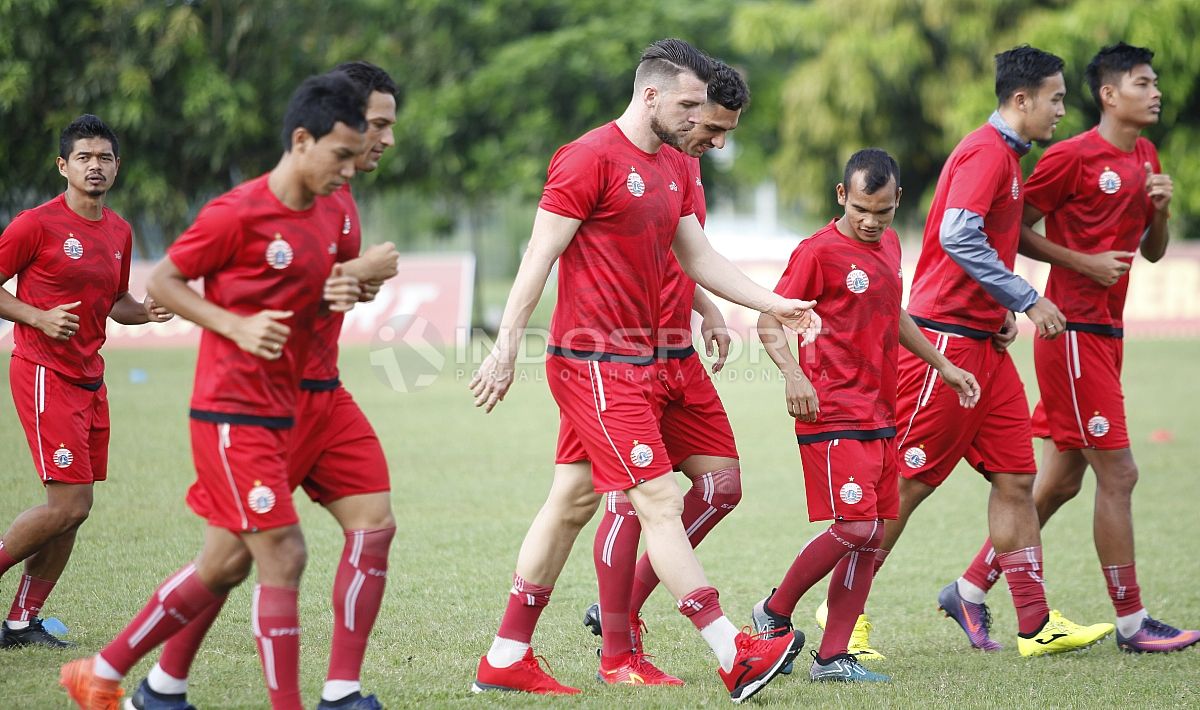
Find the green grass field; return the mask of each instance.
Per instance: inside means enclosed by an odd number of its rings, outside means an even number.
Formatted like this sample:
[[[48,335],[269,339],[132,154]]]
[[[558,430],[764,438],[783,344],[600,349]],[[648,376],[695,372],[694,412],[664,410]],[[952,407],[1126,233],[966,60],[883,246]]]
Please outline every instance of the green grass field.
[[[488,647],[504,604],[517,547],[548,486],[558,417],[538,368],[530,368],[492,416],[476,411],[452,363],[429,389],[401,395],[375,379],[365,350],[348,350],[342,356],[343,378],[376,426],[392,465],[398,530],[388,591],[364,671],[364,684],[390,707],[465,707],[524,706],[686,708],[729,703],[707,648],[661,590],[647,604],[648,648],[662,667],[688,681],[683,689],[609,688],[595,681],[597,641],[580,625],[582,610],[595,599],[590,527],[567,566],[534,640],[561,681],[585,688],[581,697],[554,700],[506,695],[472,697],[468,690],[478,658]],[[986,482],[962,467],[918,513],[876,582],[868,607],[875,623],[874,645],[890,657],[875,667],[894,676],[894,684],[874,687],[813,687],[802,673],[778,680],[752,701],[769,707],[1200,707],[1200,650],[1155,657],[1122,655],[1111,640],[1080,654],[1027,660],[1015,653],[1015,618],[1002,584],[991,597],[997,636],[1006,650],[986,656],[969,648],[957,625],[935,613],[937,590],[961,572],[985,535]],[[203,525],[183,505],[183,494],[192,477],[185,416],[194,356],[190,351],[111,351],[108,370],[113,426],[109,482],[98,487],[93,515],[81,530],[73,560],[43,613],[68,623],[75,650],[19,650],[0,654],[0,708],[65,708],[68,702],[56,683],[58,665],[71,657],[93,653],[124,626],[159,581],[194,555]],[[1197,389],[1185,373],[1200,352],[1196,341],[1127,343],[1125,384],[1133,440],[1142,475],[1135,499],[1141,585],[1150,611],[1177,625],[1200,625],[1200,567],[1190,544],[1199,531],[1195,511],[1200,495]],[[718,384],[739,439],[744,475],[744,502],[699,549],[701,558],[734,623],[747,623],[749,608],[776,583],[802,544],[821,527],[807,523],[799,464],[779,386],[764,356],[758,364],[735,362]],[[1050,602],[1077,622],[1111,621],[1112,613],[1091,541],[1091,482],[1081,496],[1049,523],[1044,538]],[[266,707],[266,698],[249,626],[248,590],[235,591],[196,666],[189,698],[200,708]],[[305,499],[299,504],[311,555],[302,593],[303,689],[309,707],[315,705],[324,674],[331,622],[328,594],[343,538],[329,516]],[[8,396],[0,404],[0,526],[44,499]],[[825,589],[821,585],[801,601],[795,622],[813,639],[820,638],[810,614]],[[1028,383],[1032,379],[1027,337],[1014,348]],[[19,577],[14,569],[0,583],[5,604]],[[1151,443],[1149,434],[1162,429],[1175,434],[1169,443]],[[130,689],[151,665],[148,658],[125,684]],[[145,370],[147,382],[131,384],[130,368]]]

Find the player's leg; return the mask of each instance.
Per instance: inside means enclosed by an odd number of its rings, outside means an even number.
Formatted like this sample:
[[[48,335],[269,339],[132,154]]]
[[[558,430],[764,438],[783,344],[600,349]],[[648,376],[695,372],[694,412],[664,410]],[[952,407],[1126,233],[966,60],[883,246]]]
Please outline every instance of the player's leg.
[[[272,708],[300,708],[299,669],[300,631],[298,604],[299,583],[307,560],[304,538],[297,524],[250,533],[243,533],[242,538],[253,558],[257,571],[257,582],[253,589],[251,621],[262,665]]]
[[[599,676],[604,682],[633,684],[643,676],[632,669],[631,663],[635,651],[633,639],[630,634],[630,602],[641,531],[640,521],[632,505],[622,491],[612,491],[604,494],[601,507],[602,515],[593,543],[593,560],[597,578],[602,641]]]
[[[864,669],[859,662],[866,654],[854,648],[852,640],[863,624],[865,604],[871,588],[874,575],[873,557],[882,537],[882,521],[876,521],[876,526],[869,540],[858,549],[844,556],[832,570],[828,595],[828,619],[819,650],[810,669],[810,678],[820,681],[881,682],[891,681],[889,676]]]

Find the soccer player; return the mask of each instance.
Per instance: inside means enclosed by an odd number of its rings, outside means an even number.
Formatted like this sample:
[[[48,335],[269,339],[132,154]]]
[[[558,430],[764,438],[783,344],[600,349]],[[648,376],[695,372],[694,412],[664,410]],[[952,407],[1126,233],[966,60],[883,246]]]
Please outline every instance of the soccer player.
[[[653,406],[657,414],[664,443],[674,470],[681,470],[693,484],[684,496],[682,523],[693,547],[703,540],[710,530],[734,509],[741,497],[740,465],[733,433],[719,396],[692,344],[691,314],[693,310],[702,315],[702,334],[710,356],[716,350],[713,372],[721,370],[730,341],[719,309],[681,268],[676,258],[668,253],[661,300],[661,318],[657,336],[657,354],[662,373],[654,382]],[[587,609],[584,624],[602,638],[599,677],[607,683],[681,685],[683,681],[658,669],[648,659],[643,649],[640,609],[659,582],[647,555],[637,558],[641,526],[627,497],[620,490],[607,493],[593,549],[601,602]],[[686,134],[678,148],[686,155],[697,221],[704,226],[706,211],[699,157],[709,149],[724,147],[727,132],[736,129],[742,110],[749,102],[749,90],[737,71],[715,59],[706,101],[697,124]],[[564,421],[560,429],[558,464],[586,460],[587,455],[579,439]]]
[[[717,591],[706,580],[679,519],[684,505],[650,400],[656,376],[654,330],[658,328],[667,252],[672,248],[688,276],[725,298],[773,314],[800,332],[816,327],[810,303],[785,299],[753,283],[710,246],[694,215],[692,191],[684,156],[673,148],[699,119],[712,69],[708,58],[682,40],[663,40],[651,44],[638,63],[631,102],[619,119],[595,129],[559,150],[553,159],[529,244],[508,299],[496,345],[470,384],[478,405],[490,412],[511,387],[521,335],[553,265],[558,259],[559,287],[546,364],[550,389],[567,423],[583,443],[590,464],[557,465],[553,485],[589,495],[588,478],[596,493],[624,490],[639,518],[655,571],[717,655],[720,674],[736,703],[763,688],[802,648],[802,635],[761,639],[738,632],[721,611]],[[533,629],[584,518],[554,504],[553,493],[527,533],[518,561],[508,605],[492,647],[480,660],[473,690],[517,690],[571,695],[579,690],[561,685],[539,667],[530,645]]]
[[[298,586],[307,555],[292,500],[287,464],[298,389],[323,297],[335,308],[349,308],[360,294],[356,280],[341,274],[335,259],[346,216],[343,202],[330,196],[353,176],[355,160],[365,147],[364,96],[344,75],[307,78],[292,95],[283,122],[283,157],[269,173],[249,181],[208,203],[151,274],[149,288],[157,300],[203,328],[190,413],[191,440],[197,476],[187,495],[189,506],[208,523],[199,557],[166,579],[128,626],[95,656],[72,661],[63,667],[60,682],[84,710],[106,710],[117,707],[121,679],[139,659],[219,601],[248,575],[247,550],[259,572],[250,615],[272,708],[300,709]],[[204,278],[204,296],[190,290],[186,281]]]
[[[318,318],[300,388],[288,460],[290,490],[302,486],[314,501],[324,506],[343,528],[345,540],[333,587],[334,628],[328,673],[318,709],[373,710],[383,707],[374,695],[362,696],[360,674],[366,646],[383,598],[389,548],[396,529],[390,503],[390,483],[386,460],[375,432],[338,377],[338,337],[345,314],[333,310]],[[134,710],[181,710],[187,707],[188,672],[207,632],[223,606],[224,597],[165,643],[159,660],[130,699]],[[333,70],[346,74],[366,96],[366,149],[355,161],[356,172],[375,171],[384,152],[394,145],[397,86],[384,69],[360,60],[340,65]],[[362,230],[348,181],[334,196],[345,203],[337,257],[344,273],[354,276],[369,291],[397,273],[398,253],[391,242],[372,247],[359,258]]]
[[[883,536],[883,521],[897,518],[896,417],[897,344],[901,344],[935,370],[962,407],[973,408],[981,392],[973,375],[956,367],[921,334],[919,328],[901,308],[902,285],[900,241],[891,226],[900,199],[899,170],[893,158],[881,149],[868,148],[851,155],[835,194],[845,213],[796,247],[775,290],[784,297],[818,301],[825,312],[823,337],[793,355],[781,323],[767,313],[759,318],[759,334],[767,352],[783,374],[788,412],[795,420],[810,521],[833,520],[832,524],[805,545],[776,589],[754,607],[752,618],[756,631],[787,634],[792,630],[791,615],[801,595],[831,572],[828,623],[809,673],[813,681],[888,681],[890,677],[864,669],[847,650],[851,632],[864,607],[872,583],[875,551]]]
[[[1017,611],[1019,653],[1028,656],[1073,650],[1095,643],[1113,630],[1108,623],[1083,628],[1048,608],[1045,595],[1039,527],[1032,496],[1035,467],[1028,405],[1023,386],[1011,357],[988,341],[1005,326],[1009,312],[1024,312],[1047,340],[1061,335],[1065,321],[1054,303],[1012,272],[1020,235],[1023,203],[1019,160],[1035,141],[1048,141],[1064,113],[1062,59],[1026,45],[995,55],[995,91],[999,105],[987,122],[960,141],[943,167],[928,216],[907,310],[928,340],[954,364],[975,374],[983,393],[977,407],[964,417],[955,392],[939,385],[929,364],[909,352],[900,352],[897,407],[897,446],[900,453],[899,518],[888,522],[876,561],[877,570],[897,541],[912,511],[948,477],[960,459],[965,459],[991,483],[988,517],[989,529]],[[989,617],[981,605],[968,605],[951,583],[938,598],[943,610],[967,630],[973,646],[986,649],[999,648],[988,636]]]
[[[173,314],[149,297],[140,303],[127,292],[133,236],[129,224],[103,203],[115,182],[120,164],[118,138],[97,116],[86,114],[71,122],[61,133],[57,168],[68,183],[65,192],[52,200],[17,215],[0,237],[0,285],[19,275],[15,297],[0,287],[0,316],[14,323],[14,345],[9,374],[12,397],[46,495],[46,504],[26,510],[13,521],[0,540],[0,575],[24,560],[24,571],[6,621],[0,629],[0,649],[32,645],[63,647],[69,645],[46,631],[38,614],[68,564],[78,529],[87,518],[93,503],[93,483],[107,479],[109,434],[108,399],[100,350],[106,339],[106,319],[129,325],[168,321]]]
[[[1042,526],[1057,509],[1079,493],[1088,466],[1094,470],[1097,482],[1094,516],[1094,540],[1102,571],[1115,610],[1117,647],[1130,652],[1161,652],[1181,649],[1200,642],[1200,630],[1180,630],[1150,617],[1142,602],[1135,570],[1131,496],[1138,474],[1130,447],[1120,377],[1123,355],[1123,313],[1130,262],[1138,250],[1151,262],[1159,261],[1167,247],[1172,181],[1161,169],[1156,149],[1140,132],[1159,121],[1162,97],[1152,65],[1153,51],[1120,43],[1102,49],[1087,66],[1086,78],[1101,115],[1099,126],[1047,149],[1026,185],[1021,253],[1052,264],[1046,290],[1063,307],[1067,332],[1059,342],[1035,341],[1034,358],[1041,398],[1033,414],[1033,433],[1044,441],[1042,465],[1032,492]],[[979,605],[1000,574],[988,541],[956,584],[961,597]],[[1045,238],[1031,228],[1045,216]]]

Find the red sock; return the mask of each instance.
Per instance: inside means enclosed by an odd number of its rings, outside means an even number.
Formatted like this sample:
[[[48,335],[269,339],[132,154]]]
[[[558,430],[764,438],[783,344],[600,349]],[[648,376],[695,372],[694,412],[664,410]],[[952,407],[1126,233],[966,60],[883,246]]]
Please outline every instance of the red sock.
[[[0,540],[0,577],[19,562],[19,560],[15,559],[6,551],[3,540]]]
[[[38,579],[26,574],[22,578],[18,586],[16,594],[7,618],[11,621],[28,621],[38,615],[47,598],[55,586],[56,582]]]
[[[527,644],[531,643],[532,633],[543,610],[548,603],[554,587],[537,585],[526,581],[514,573],[513,582],[507,606],[496,635],[502,638]]]
[[[999,579],[1002,574],[994,548],[988,538],[963,574],[964,579],[984,591],[989,591]]]
[[[1048,617],[1049,610],[1045,596],[1044,581],[1042,574],[1042,546],[1035,546],[1004,553],[997,553],[996,558],[1005,576],[1017,614],[1019,633],[1029,636],[1039,631]]]
[[[1135,565],[1133,562],[1124,565],[1102,566],[1110,598],[1114,606],[1117,616],[1127,616],[1142,610],[1143,606],[1140,596],[1140,588],[1137,581]]]
[[[135,618],[99,654],[119,673],[126,674],[136,662],[165,640],[177,632],[219,598],[196,577],[194,565],[189,564],[163,582]]]
[[[874,560],[875,550],[882,539],[882,525],[865,545],[855,551],[843,556],[833,570],[828,592],[828,619],[821,641],[819,654],[824,660],[847,651],[848,643],[858,618],[863,612],[868,595],[871,588],[875,570]]]
[[[333,586],[334,629],[327,680],[359,680],[363,659],[370,634],[382,603],[390,545],[395,533],[395,526],[383,529],[345,531],[346,539]]]
[[[257,584],[254,588],[252,606],[252,626],[262,665],[272,710],[302,710],[299,682],[299,665],[300,631],[298,608],[298,590]]]
[[[168,639],[163,646],[158,663],[161,669],[173,678],[184,679],[189,677],[191,666],[209,630],[219,615],[227,599],[227,594],[220,596],[211,604],[194,616],[190,623]]]
[[[801,596],[832,571],[842,558],[870,542],[879,532],[880,524],[876,521],[856,521],[852,522],[836,522],[809,541],[795,559],[770,599],[769,606],[771,611],[784,616],[791,616]]]
[[[740,468],[728,468],[704,474],[693,481],[691,488],[684,494],[684,508],[681,520],[691,544],[695,548],[717,524],[734,509],[741,499]],[[630,617],[635,617],[660,581],[653,569],[647,554],[643,554],[637,564],[630,607]]]
[[[593,554],[598,584],[602,631],[602,659],[608,668],[614,668],[627,660],[632,651],[629,622],[630,616],[630,597],[641,529],[640,520],[623,492],[610,492],[604,496],[604,510],[594,541]]]
[[[710,586],[695,589],[677,602],[680,613],[689,618],[698,630],[702,630],[710,624],[723,616],[719,601],[719,594],[717,590]]]

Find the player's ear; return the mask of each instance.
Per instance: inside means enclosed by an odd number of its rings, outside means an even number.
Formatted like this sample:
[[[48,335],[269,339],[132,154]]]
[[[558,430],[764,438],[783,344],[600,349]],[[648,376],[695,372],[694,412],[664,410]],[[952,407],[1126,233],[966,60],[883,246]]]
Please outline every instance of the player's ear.
[[[66,166],[66,160],[61,156],[56,158],[56,165],[60,173],[63,177],[67,177]]]
[[[847,203],[846,191],[843,183],[838,183],[835,189],[838,204],[844,207]]]
[[[901,187],[897,185],[896,192],[896,201],[895,203],[898,208],[898,204],[899,205],[903,191]]]
[[[301,153],[306,152],[308,144],[312,142],[312,135],[304,126],[297,126],[292,133],[292,150]]]

